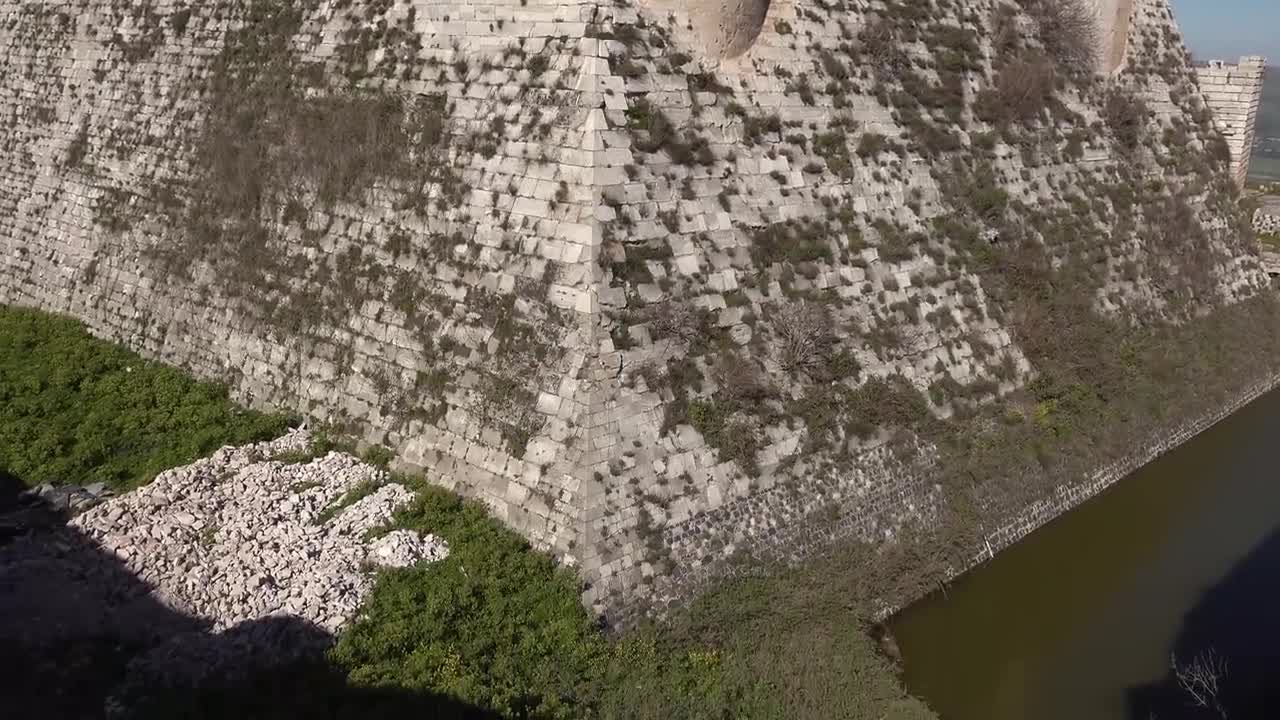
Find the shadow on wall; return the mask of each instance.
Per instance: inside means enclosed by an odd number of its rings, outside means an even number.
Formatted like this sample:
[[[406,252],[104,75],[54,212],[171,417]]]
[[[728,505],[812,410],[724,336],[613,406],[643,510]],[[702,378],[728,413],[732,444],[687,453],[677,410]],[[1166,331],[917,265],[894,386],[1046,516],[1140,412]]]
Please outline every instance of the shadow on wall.
[[[1186,617],[1172,649],[1185,679],[1207,702],[1199,705],[1171,670],[1160,682],[1129,689],[1128,693],[1128,716],[1133,720],[1215,720],[1228,717],[1232,720],[1272,720],[1280,715],[1280,610],[1280,531],[1275,532],[1232,569],[1228,576],[1208,590]],[[1208,687],[1216,679],[1216,702]],[[1192,676],[1197,670],[1203,673],[1198,680]]]
[[[247,622],[215,635],[207,622],[172,610],[152,597],[147,586],[112,555],[66,524],[66,518],[41,501],[22,495],[23,483],[0,469],[0,649],[0,715],[11,720],[114,717],[141,718],[488,718],[496,716],[444,697],[384,689],[349,687],[342,673],[324,663],[323,651],[333,639],[326,631],[295,617],[279,617]]]
[[[689,16],[699,39],[703,42],[706,56],[713,59],[729,59],[741,55],[751,48],[762,30],[771,0],[688,0],[685,9]]]

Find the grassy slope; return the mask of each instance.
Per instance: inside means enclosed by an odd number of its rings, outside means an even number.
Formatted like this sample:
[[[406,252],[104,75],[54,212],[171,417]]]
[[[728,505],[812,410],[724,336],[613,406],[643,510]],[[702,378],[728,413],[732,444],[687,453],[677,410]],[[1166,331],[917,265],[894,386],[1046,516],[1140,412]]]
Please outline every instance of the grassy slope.
[[[811,579],[795,573],[728,583],[661,626],[643,628],[610,640],[580,605],[578,579],[489,516],[483,508],[415,478],[401,478],[418,491],[418,501],[398,514],[394,524],[435,533],[449,540],[453,554],[441,563],[382,573],[360,619],[340,636],[325,663],[299,667],[234,688],[165,692],[151,687],[139,713],[157,717],[408,717],[430,711],[437,716],[536,718],[827,718],[924,720],[934,715],[900,688],[891,664],[877,653],[851,594],[816,593]],[[225,443],[251,441],[283,430],[283,419],[242,411],[226,400],[225,392],[89,336],[77,322],[29,310],[0,307],[0,469],[30,480],[107,481],[118,487],[132,487]]]
[[[187,463],[225,444],[240,444],[276,436],[286,428],[285,418],[242,410],[229,401],[224,388],[194,380],[174,369],[146,361],[120,346],[91,338],[79,322],[20,308],[0,306],[0,469],[32,485],[47,482],[88,483],[102,481],[117,489],[130,488],[150,480],[161,470]]]

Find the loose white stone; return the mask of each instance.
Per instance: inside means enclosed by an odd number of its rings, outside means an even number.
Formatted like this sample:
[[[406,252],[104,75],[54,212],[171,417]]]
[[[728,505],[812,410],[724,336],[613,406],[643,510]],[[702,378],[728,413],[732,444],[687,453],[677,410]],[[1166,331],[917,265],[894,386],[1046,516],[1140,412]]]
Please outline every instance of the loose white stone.
[[[423,536],[411,530],[396,530],[379,538],[370,545],[370,560],[376,564],[387,567],[406,567],[422,561],[432,562],[444,559],[449,553],[448,546],[444,541],[430,534]]]
[[[444,558],[449,550],[442,540],[408,531],[391,532],[366,545],[367,532],[388,525],[395,509],[411,501],[414,493],[399,484],[387,483],[386,473],[349,455],[334,452],[307,463],[291,465],[264,459],[308,446],[306,432],[296,431],[277,440],[243,448],[223,448],[206,459],[162,473],[150,485],[107,501],[75,518],[71,523],[124,561],[132,572],[154,583],[153,595],[178,611],[209,619],[219,631],[243,621],[261,618],[283,608],[333,633],[353,617],[374,582],[365,563],[398,567]],[[325,514],[355,488],[373,485],[377,489],[325,519]]]

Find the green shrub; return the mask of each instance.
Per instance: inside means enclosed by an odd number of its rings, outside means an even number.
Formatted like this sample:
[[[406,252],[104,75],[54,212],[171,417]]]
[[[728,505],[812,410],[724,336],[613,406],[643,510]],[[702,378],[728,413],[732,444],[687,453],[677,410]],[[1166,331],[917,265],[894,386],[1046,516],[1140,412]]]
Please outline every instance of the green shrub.
[[[897,375],[886,378],[871,378],[855,389],[842,385],[812,389],[808,395],[791,403],[790,413],[803,419],[808,433],[809,449],[828,447],[844,448],[844,441],[852,437],[866,439],[882,428],[904,428],[918,432],[925,428],[931,419],[927,399],[902,376]]]
[[[185,464],[224,445],[245,443],[276,437],[288,427],[285,417],[245,411],[229,401],[224,387],[191,379],[178,370],[145,361],[125,348],[90,337],[80,322],[23,308],[0,307],[0,468],[30,484],[105,482],[117,490],[144,484],[165,469]]]
[[[884,717],[933,718],[920,702],[907,698],[864,628],[861,611],[837,593],[815,593],[810,577],[793,573],[729,582],[656,626],[645,626],[608,641],[579,603],[577,578],[489,516],[480,504],[461,500],[446,491],[401,478],[420,489],[417,503],[397,514],[394,524],[436,534],[450,542],[451,556],[434,564],[382,573],[358,620],[344,632],[328,658],[353,686],[399,690],[456,699],[502,718],[599,718],[635,720],[677,718],[843,718],[877,720]]]
[[[783,571],[767,576],[732,580],[699,598],[660,626],[633,632],[614,644],[602,681],[607,690],[598,698],[598,717],[636,720],[747,718],[754,720],[839,718],[850,720],[925,720],[936,717],[919,701],[906,696],[896,680],[891,663],[880,654],[866,630],[857,591],[841,584],[852,576],[842,562],[839,567],[821,567],[822,572]],[[862,565],[860,553],[849,553],[849,563]]]
[[[748,417],[735,417],[733,413],[736,406],[730,403],[696,400],[689,403],[687,412],[690,423],[703,435],[709,445],[716,448],[720,461],[737,461],[744,471],[751,475],[758,474],[757,455],[762,444],[757,429]]]
[[[868,132],[861,136],[856,152],[859,157],[864,158],[873,158],[885,149],[888,143],[886,137],[880,134],[872,132]]]
[[[750,251],[753,260],[758,266],[765,267],[775,263],[794,263],[825,261],[831,261],[833,254],[824,229],[820,224],[800,221],[770,224],[752,231],[752,244]]]
[[[348,671],[353,684],[443,693],[509,717],[574,717],[573,709],[580,704],[580,689],[604,654],[607,647],[579,602],[578,585],[571,571],[556,566],[549,557],[531,551],[526,542],[491,518],[478,503],[465,502],[444,490],[422,487],[417,502],[396,514],[396,525],[436,534],[450,542],[451,555],[433,565],[383,572],[358,621],[345,632],[331,653],[332,660]]]
[[[313,520],[314,525],[324,525],[334,518],[345,509],[376,492],[380,486],[380,481],[367,480],[361,482],[346,492],[339,499],[319,513]]]
[[[380,468],[386,469],[394,459],[394,452],[383,446],[374,445],[367,448],[361,456],[363,461]]]

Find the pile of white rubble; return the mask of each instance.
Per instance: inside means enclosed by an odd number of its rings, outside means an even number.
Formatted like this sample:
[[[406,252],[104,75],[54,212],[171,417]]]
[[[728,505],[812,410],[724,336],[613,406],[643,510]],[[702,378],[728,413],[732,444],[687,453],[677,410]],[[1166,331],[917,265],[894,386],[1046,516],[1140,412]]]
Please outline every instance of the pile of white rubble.
[[[372,585],[370,566],[404,566],[442,559],[449,553],[444,541],[401,529],[369,541],[368,532],[386,527],[396,509],[412,500],[413,494],[402,485],[387,482],[386,473],[349,455],[334,452],[305,463],[290,464],[269,459],[286,452],[305,450],[310,439],[305,431],[294,431],[277,440],[239,448],[226,448],[187,466],[167,471],[143,488],[108,500],[73,519],[70,524],[117,558],[135,575],[153,588],[153,596],[175,610],[211,621],[214,630],[224,630],[245,621],[278,615],[296,616],[333,633],[353,617]],[[376,490],[333,513],[350,491],[371,486]]]

